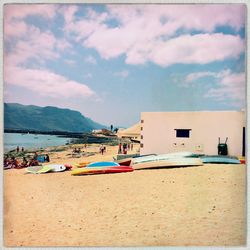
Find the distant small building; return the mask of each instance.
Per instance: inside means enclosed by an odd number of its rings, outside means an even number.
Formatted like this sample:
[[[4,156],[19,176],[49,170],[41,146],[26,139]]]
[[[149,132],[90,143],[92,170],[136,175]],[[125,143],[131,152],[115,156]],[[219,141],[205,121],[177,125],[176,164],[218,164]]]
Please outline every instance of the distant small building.
[[[117,135],[118,138],[126,138],[131,139],[136,141],[140,141],[140,137],[141,127],[140,123],[138,123],[134,125],[133,126],[126,129],[118,130]]]
[[[227,137],[228,154],[238,156],[245,155],[245,133],[246,119],[244,111],[199,111],[195,112],[145,112],[141,113],[141,146],[140,153],[143,154],[159,153],[157,154],[182,151],[189,151],[197,153],[214,155],[218,154],[218,142],[224,143]]]

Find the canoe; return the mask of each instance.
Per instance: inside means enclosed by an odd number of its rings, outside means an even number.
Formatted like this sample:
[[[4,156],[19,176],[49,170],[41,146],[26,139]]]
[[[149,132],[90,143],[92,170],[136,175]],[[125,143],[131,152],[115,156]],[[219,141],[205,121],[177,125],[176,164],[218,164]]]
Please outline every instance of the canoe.
[[[68,170],[72,169],[73,166],[70,164],[65,164],[63,165],[67,168],[65,169]]]
[[[133,165],[139,163],[148,162],[152,161],[165,160],[175,158],[181,158],[194,157],[195,155],[194,153],[190,152],[177,152],[173,153],[163,154],[155,155],[151,155],[139,157],[133,158],[131,165]]]
[[[114,167],[106,167],[102,168],[98,167],[86,168],[74,169],[71,173],[71,175],[77,176],[81,175],[98,174],[118,173],[128,172],[132,172],[134,169],[132,167],[126,166],[116,166]]]
[[[36,174],[40,174],[50,172],[52,169],[50,167],[46,166],[30,166],[32,167],[27,167],[26,170],[26,172]]]
[[[235,157],[226,156],[222,156],[218,155],[219,156],[206,156],[200,157],[200,158],[203,163],[207,163],[224,164],[239,164],[241,163],[239,159]]]
[[[140,156],[137,152],[136,154],[118,154],[116,158],[116,160],[120,160],[124,159],[129,158],[139,157]]]
[[[150,161],[137,163],[132,165],[132,167],[135,169],[133,170],[144,169],[160,168],[175,167],[196,166],[200,166],[203,165],[202,161],[198,158],[186,158],[182,157],[184,158],[175,158],[160,160]]]
[[[116,161],[119,165],[128,166],[129,166],[133,158],[123,158],[125,159],[116,160]]]
[[[241,164],[245,164],[246,162],[246,161],[245,157],[241,156],[237,158],[239,159]]]
[[[106,167],[119,166],[119,164],[115,162],[106,162],[102,161],[104,162],[94,162],[87,165],[86,168],[95,167]]]

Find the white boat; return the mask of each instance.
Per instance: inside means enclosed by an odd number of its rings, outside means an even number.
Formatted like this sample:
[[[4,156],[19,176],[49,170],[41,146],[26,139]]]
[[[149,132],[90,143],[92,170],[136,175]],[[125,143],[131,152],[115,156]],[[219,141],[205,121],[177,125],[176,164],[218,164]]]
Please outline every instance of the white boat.
[[[173,153],[163,154],[155,155],[151,155],[143,157],[137,157],[132,159],[131,165],[137,164],[140,163],[154,161],[165,160],[175,158],[181,158],[190,157],[194,155],[194,153],[190,152],[177,152]]]
[[[195,158],[177,157],[173,158],[163,159],[154,160],[150,161],[146,161],[134,164],[131,164],[134,170],[143,169],[158,168],[171,167],[175,167],[194,166],[199,166],[203,165],[203,163],[199,158]]]

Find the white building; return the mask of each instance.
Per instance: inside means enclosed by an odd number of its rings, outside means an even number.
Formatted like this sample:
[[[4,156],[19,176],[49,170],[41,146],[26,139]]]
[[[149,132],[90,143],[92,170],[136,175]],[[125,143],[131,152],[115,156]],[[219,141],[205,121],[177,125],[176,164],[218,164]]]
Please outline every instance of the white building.
[[[140,153],[143,154],[158,153],[158,154],[171,152],[184,151],[189,151],[197,153],[215,155],[213,154],[218,154],[218,138],[220,138],[220,142],[224,143],[227,137],[228,154],[238,156],[245,155],[245,129],[246,119],[244,111],[199,111],[195,112],[145,112],[141,113],[141,146]]]

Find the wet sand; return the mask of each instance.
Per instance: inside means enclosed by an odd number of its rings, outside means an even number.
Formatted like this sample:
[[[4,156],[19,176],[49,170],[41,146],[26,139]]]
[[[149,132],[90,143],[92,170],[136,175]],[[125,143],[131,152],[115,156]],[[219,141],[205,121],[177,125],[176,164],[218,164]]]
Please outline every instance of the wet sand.
[[[149,170],[140,170],[129,173],[80,176],[71,176],[70,172],[52,173],[38,175],[26,174],[24,169],[19,170],[15,169],[4,171],[4,242],[5,246],[99,246],[237,246],[244,245],[246,240],[246,165],[207,164],[199,167],[193,167]],[[70,150],[51,154],[52,163],[70,163],[97,160],[110,160],[117,152],[117,147],[108,147],[106,154],[87,157],[73,158],[69,154]],[[88,151],[98,151],[98,147],[92,146]]]

